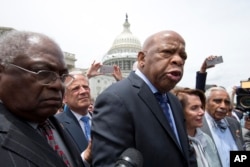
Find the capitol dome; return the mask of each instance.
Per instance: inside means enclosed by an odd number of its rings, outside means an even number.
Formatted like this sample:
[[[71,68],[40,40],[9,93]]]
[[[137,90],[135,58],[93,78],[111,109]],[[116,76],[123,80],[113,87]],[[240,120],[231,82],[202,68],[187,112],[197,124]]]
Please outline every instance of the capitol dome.
[[[103,58],[102,63],[106,65],[114,65],[114,64],[118,65],[123,73],[128,73],[132,70],[133,64],[136,61],[138,52],[141,50],[141,44],[138,38],[131,33],[130,28],[130,24],[128,21],[128,16],[126,15],[125,23],[123,25],[124,28],[122,33],[117,36],[114,41],[111,48]]]

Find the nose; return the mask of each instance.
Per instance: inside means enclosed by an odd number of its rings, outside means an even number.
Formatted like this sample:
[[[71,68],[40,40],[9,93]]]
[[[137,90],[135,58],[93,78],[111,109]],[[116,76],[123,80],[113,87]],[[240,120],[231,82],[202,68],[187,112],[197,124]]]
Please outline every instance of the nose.
[[[65,88],[65,86],[63,82],[60,78],[61,77],[57,77],[54,81],[49,84],[48,87],[53,88],[57,90],[64,90]]]
[[[82,86],[81,85],[79,92],[82,93],[88,92],[90,91],[86,88]]]
[[[200,115],[204,115],[205,112],[203,108],[200,108],[198,114]]]
[[[227,104],[227,102],[223,101],[220,103],[220,108],[227,109],[225,108],[229,107]]]
[[[182,66],[184,65],[185,61],[177,52],[172,58],[171,61],[171,63],[181,67]]]

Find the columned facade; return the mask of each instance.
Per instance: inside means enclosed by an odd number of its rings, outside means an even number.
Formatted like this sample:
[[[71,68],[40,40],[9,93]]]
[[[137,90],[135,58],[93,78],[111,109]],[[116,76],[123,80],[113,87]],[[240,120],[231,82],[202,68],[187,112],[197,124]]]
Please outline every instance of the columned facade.
[[[107,65],[117,65],[120,67],[122,74],[123,78],[127,77],[131,71],[132,71],[134,62],[136,61],[138,52],[141,50],[141,44],[137,37],[136,37],[131,33],[130,28],[130,24],[128,21],[128,17],[126,14],[126,18],[125,21],[123,25],[123,30],[115,39],[111,47],[108,51],[103,57],[102,62],[102,64]],[[91,96],[95,99],[102,91],[112,84],[116,82],[113,76],[111,75],[101,75],[90,79]]]
[[[103,57],[102,62],[102,64],[107,65],[117,65],[120,67],[122,74],[123,78],[127,77],[131,71],[132,71],[134,62],[136,61],[138,52],[141,50],[141,44],[137,37],[136,37],[131,33],[130,28],[130,24],[128,21],[128,17],[126,14],[126,18],[125,21],[123,25],[123,30],[115,39],[111,47],[108,51]],[[114,78],[111,74],[107,75],[102,75],[94,77],[89,80],[92,98],[94,99],[105,89],[112,84],[116,82]],[[76,61],[75,54],[70,53],[68,52],[64,52],[65,60],[69,71],[76,70],[80,70],[84,72],[88,69],[83,69],[75,68],[75,63]],[[0,27],[0,37],[4,32],[14,30],[13,28],[4,27]]]

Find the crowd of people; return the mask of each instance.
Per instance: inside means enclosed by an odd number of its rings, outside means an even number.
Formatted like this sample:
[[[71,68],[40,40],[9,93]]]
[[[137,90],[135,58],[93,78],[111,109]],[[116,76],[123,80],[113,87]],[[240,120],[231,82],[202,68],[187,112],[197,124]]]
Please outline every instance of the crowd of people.
[[[216,65],[208,66],[205,61],[214,59],[218,56],[213,55],[206,57],[197,74],[195,88],[181,88],[176,86],[183,76],[185,62],[188,57],[186,52],[185,41],[181,35],[174,31],[166,30],[150,35],[145,41],[128,78],[123,78],[119,66],[114,65],[113,76],[117,82],[109,86],[95,100],[91,96],[91,92],[88,79],[102,74],[99,70],[103,64],[94,61],[85,75],[80,71],[68,71],[64,59],[63,53],[59,45],[49,37],[43,34],[34,32],[13,30],[0,37],[0,153],[1,166],[6,167],[35,167],[39,166],[44,167],[104,167],[119,166],[119,163],[130,163],[135,164],[139,167],[159,167],[166,166],[187,167],[230,167],[230,151],[250,151],[250,117],[234,105],[233,97],[221,86],[213,85],[207,88],[206,83],[207,69],[214,67]],[[133,152],[124,160],[129,162],[118,161],[125,151],[130,148],[137,150],[140,155],[139,157]]]

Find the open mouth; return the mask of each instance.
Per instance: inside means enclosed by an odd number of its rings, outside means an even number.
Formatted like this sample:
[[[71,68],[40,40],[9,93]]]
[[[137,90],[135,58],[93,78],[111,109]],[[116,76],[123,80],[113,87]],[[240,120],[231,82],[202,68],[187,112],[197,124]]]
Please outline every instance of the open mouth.
[[[181,78],[181,74],[183,74],[179,71],[172,71],[167,73],[168,78],[169,78],[174,81],[179,81]]]

